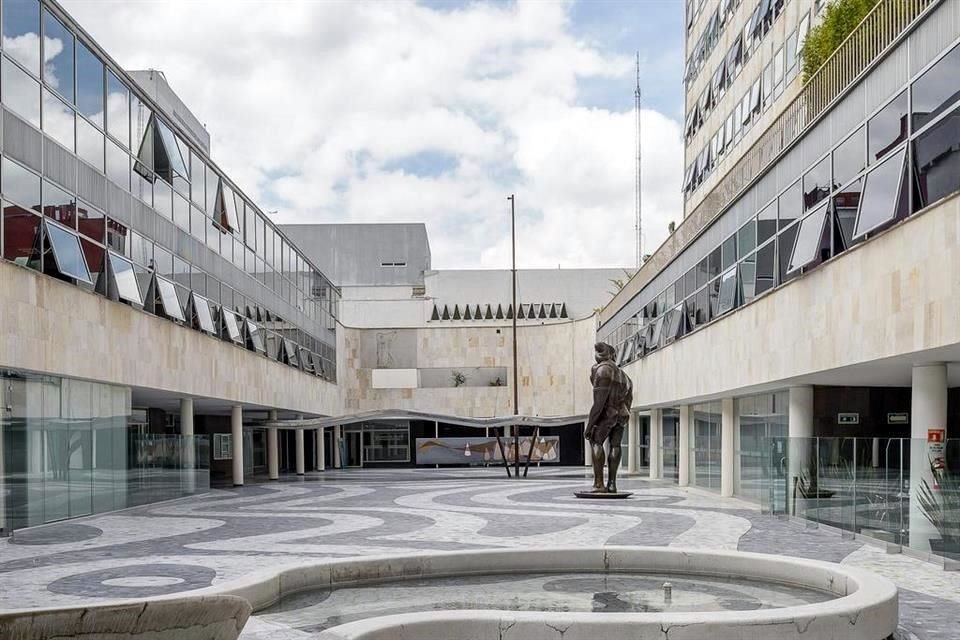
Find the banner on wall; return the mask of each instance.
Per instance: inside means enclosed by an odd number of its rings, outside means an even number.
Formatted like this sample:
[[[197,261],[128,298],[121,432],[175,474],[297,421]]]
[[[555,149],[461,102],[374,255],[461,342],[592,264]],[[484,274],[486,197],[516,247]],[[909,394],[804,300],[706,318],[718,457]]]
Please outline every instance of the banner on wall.
[[[444,437],[442,438],[416,438],[416,464],[421,465],[449,464],[488,465],[503,464],[503,457],[495,437]],[[559,436],[540,436],[534,443],[529,462],[559,463],[560,454],[559,450],[560,446]],[[513,437],[505,437],[500,439],[508,462],[512,463],[516,460]],[[519,440],[519,462],[526,462],[531,443],[531,436],[521,436]]]
[[[945,429],[928,429],[928,453],[930,460],[932,469],[945,469]]]

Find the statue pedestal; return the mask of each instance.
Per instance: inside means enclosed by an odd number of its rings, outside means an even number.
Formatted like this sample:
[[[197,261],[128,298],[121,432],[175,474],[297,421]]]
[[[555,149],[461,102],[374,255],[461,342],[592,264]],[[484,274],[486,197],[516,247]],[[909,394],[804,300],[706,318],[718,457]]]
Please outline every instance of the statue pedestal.
[[[602,492],[596,492],[592,490],[583,490],[574,493],[575,497],[581,499],[598,499],[605,500],[628,499],[632,494],[632,492],[619,491],[614,493]]]

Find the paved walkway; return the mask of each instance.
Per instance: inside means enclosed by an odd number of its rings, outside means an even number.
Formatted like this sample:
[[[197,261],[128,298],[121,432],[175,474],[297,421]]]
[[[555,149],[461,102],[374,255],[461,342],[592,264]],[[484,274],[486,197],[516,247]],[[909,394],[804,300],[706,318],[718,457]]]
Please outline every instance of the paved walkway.
[[[436,550],[618,544],[661,545],[743,550],[829,560],[870,569],[895,581],[901,587],[901,621],[906,639],[943,640],[960,638],[960,574],[829,533],[761,515],[754,504],[639,479],[623,480],[620,488],[636,491],[631,501],[599,504],[574,500],[572,491],[585,485],[582,470],[531,470],[528,480],[506,480],[499,469],[454,471],[412,470],[328,472],[293,481],[258,485],[27,530],[0,542],[0,608],[41,607],[92,603],[107,598],[140,598],[197,589],[242,576],[250,571],[330,557],[391,553],[427,553]],[[293,629],[281,634],[267,619],[252,618],[243,638],[306,638],[310,635]]]

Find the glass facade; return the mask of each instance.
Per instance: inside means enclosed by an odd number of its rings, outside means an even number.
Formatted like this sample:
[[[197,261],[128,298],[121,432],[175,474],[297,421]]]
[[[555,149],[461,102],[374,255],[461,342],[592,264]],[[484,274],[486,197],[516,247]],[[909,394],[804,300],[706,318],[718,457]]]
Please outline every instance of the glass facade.
[[[675,482],[679,480],[678,467],[679,410],[675,408],[667,408],[662,410],[661,423],[660,454],[661,478]]]
[[[138,421],[130,405],[130,392],[128,388],[71,379],[0,370],[0,533],[59,520],[115,510],[208,490],[209,484],[207,437],[147,433],[145,421]]]
[[[788,414],[789,392],[785,391],[775,393],[739,398],[735,400],[735,413],[740,419],[734,433],[735,445],[735,493],[746,498],[757,500],[765,499],[771,480],[770,447],[772,442],[782,441],[788,434]]]
[[[0,169],[2,258],[194,328],[328,380],[336,380],[335,317],[340,293],[215,164],[183,128],[151,101],[138,85],[93,43],[86,40],[58,8],[36,0],[4,0],[2,10],[3,49],[0,64],[0,97],[4,110],[4,138],[22,143],[5,145]],[[210,307],[194,323],[187,305],[192,294],[205,299]],[[271,334],[291,344],[293,350],[264,349]]]
[[[903,88],[897,87],[871,111],[835,138],[823,135],[828,122],[818,124],[768,170],[622,308],[598,331],[598,338],[617,347],[621,365],[640,358],[750,302],[895,223],[960,190],[960,92],[933,89],[930,79],[949,75],[960,59],[960,45],[953,45]],[[682,308],[677,332],[657,330],[665,318]]]
[[[721,402],[712,402],[691,406],[691,426],[693,431],[690,440],[690,459],[692,466],[690,474],[690,483],[696,486],[712,490],[719,491],[721,487]]]

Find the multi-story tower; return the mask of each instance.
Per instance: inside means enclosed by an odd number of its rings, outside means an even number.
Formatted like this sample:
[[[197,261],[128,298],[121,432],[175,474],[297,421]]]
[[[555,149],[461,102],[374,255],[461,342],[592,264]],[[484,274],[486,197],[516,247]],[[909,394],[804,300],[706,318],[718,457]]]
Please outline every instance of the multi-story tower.
[[[956,233],[960,184],[960,0],[880,0],[818,71],[803,79],[799,54],[805,37],[826,13],[821,0],[692,0],[687,3],[684,217],[674,231],[602,312],[598,337],[617,346],[620,361],[635,381],[634,467],[648,466],[650,475],[762,500],[767,507],[862,533],[871,517],[858,511],[856,479],[884,473],[896,480],[874,486],[904,516],[875,535],[930,552],[937,536],[921,509],[920,488],[944,483],[936,474],[960,465],[960,445],[939,445],[949,416],[960,410],[960,397],[948,372],[960,357],[960,278],[949,265],[960,255]],[[846,512],[820,510],[833,497],[856,505]],[[821,491],[831,468],[845,481]],[[906,497],[900,488],[908,481],[913,495]]]

